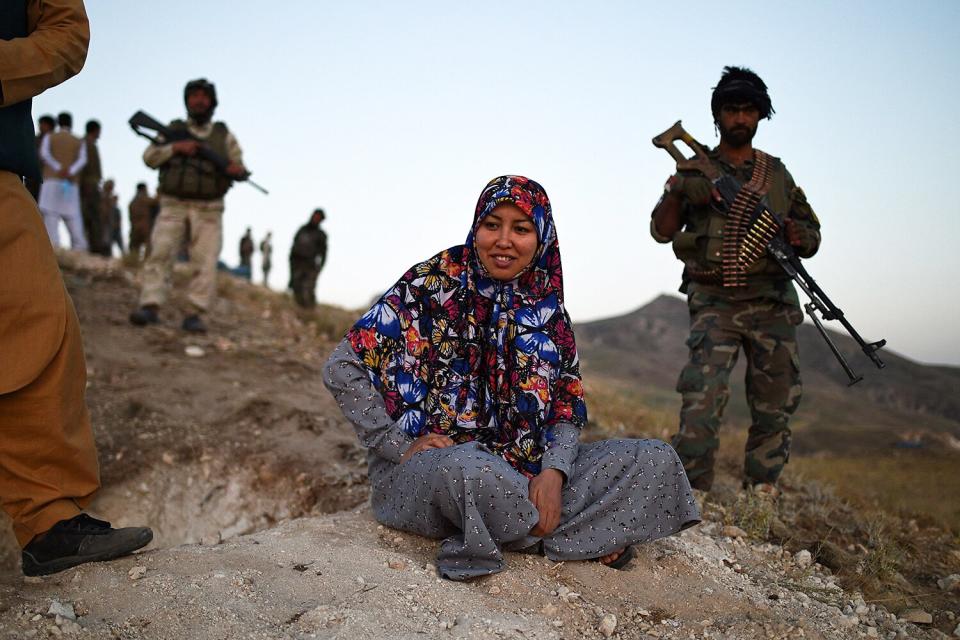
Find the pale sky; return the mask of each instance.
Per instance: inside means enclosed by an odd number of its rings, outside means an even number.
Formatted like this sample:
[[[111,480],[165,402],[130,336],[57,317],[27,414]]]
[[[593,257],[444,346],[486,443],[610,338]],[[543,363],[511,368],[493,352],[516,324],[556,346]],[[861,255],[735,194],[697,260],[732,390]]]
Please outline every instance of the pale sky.
[[[674,162],[649,141],[679,118],[701,143],[716,144],[708,100],[725,64],[749,66],[765,79],[777,114],[761,124],[754,146],[782,158],[823,222],[823,245],[806,267],[868,341],[886,338],[893,352],[924,362],[960,365],[958,273],[960,269],[960,202],[952,187],[959,177],[960,2],[729,2],[725,3],[567,2],[297,2],[275,3],[94,0],[88,3],[93,41],[81,75],[35,99],[34,115],[70,110],[78,132],[89,117],[103,122],[100,149],[106,176],[116,179],[124,212],[138,180],[155,187],[157,177],[140,160],[145,143],[125,123],[138,108],[165,122],[183,116],[184,82],[202,75],[217,84],[220,105],[214,117],[225,121],[238,138],[255,180],[272,191],[268,197],[240,183],[227,195],[222,259],[235,265],[240,235],[251,225],[257,242],[272,229],[275,248],[271,287],[285,287],[290,238],[316,205],[326,209],[331,253],[316,290],[321,301],[352,308],[364,307],[413,264],[465,239],[477,197],[488,179],[509,172],[539,180],[551,197],[563,256],[567,307],[575,322],[623,314],[679,286],[681,267],[668,245],[657,245],[648,234],[649,215]]]

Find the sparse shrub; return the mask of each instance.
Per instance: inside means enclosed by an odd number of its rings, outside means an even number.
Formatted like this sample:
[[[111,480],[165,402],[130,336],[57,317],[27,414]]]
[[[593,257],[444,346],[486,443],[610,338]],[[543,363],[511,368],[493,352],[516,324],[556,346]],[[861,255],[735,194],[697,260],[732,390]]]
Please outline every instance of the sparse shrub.
[[[733,524],[744,530],[750,537],[763,540],[767,538],[770,531],[770,527],[776,515],[775,504],[768,499],[759,496],[749,491],[738,494],[736,501],[728,511],[728,524]]]
[[[316,336],[325,340],[339,340],[350,328],[363,312],[353,312],[325,305],[319,305],[314,313],[313,320]]]
[[[884,581],[893,578],[897,573],[904,556],[904,551],[894,536],[888,518],[881,513],[877,513],[865,522],[868,537],[867,544],[869,552],[864,558],[858,568],[864,578]]]

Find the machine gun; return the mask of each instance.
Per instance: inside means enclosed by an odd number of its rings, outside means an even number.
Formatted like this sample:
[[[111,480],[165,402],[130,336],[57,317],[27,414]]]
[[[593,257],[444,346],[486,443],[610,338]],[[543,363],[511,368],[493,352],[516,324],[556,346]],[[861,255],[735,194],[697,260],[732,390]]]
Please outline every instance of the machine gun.
[[[759,258],[765,253],[770,255],[797,284],[810,301],[803,307],[848,377],[850,386],[862,380],[862,376],[855,373],[828,334],[815,312],[819,313],[825,321],[837,320],[876,366],[881,370],[885,365],[876,352],[887,343],[884,339],[868,344],[846,319],[843,312],[830,299],[806,270],[790,244],[784,238],[784,221],[775,213],[768,209],[764,197],[753,212],[749,230],[744,238],[742,247],[737,259],[744,266]],[[677,121],[673,126],[663,133],[653,138],[654,146],[666,150],[676,162],[677,169],[681,171],[697,171],[709,179],[721,197],[725,208],[730,208],[742,186],[732,177],[721,174],[709,160],[705,148],[683,129],[681,121]],[[695,154],[688,159],[674,144],[678,140],[687,145]]]
[[[128,121],[134,132],[156,144],[162,144],[187,140],[192,140],[200,143],[196,154],[201,158],[207,160],[213,164],[219,172],[227,176],[232,180],[240,182],[246,182],[264,194],[268,194],[268,191],[248,178],[251,174],[248,170],[236,177],[226,174],[226,169],[229,164],[228,160],[214,151],[209,146],[186,130],[172,130],[141,110],[137,111]],[[142,130],[152,131],[159,135],[152,136]]]

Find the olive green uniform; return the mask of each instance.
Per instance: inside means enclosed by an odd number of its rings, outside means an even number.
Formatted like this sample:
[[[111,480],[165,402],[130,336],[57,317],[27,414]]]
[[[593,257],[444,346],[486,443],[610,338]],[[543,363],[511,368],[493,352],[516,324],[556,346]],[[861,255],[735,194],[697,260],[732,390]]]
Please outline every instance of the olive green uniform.
[[[681,291],[687,294],[690,313],[689,360],[680,375],[676,390],[682,394],[679,431],[671,442],[681,457],[693,488],[709,489],[713,483],[715,454],[719,446],[719,426],[729,395],[729,377],[742,348],[747,359],[746,394],[752,420],[746,445],[745,470],[747,483],[775,482],[789,457],[790,437],[788,419],[798,407],[801,395],[796,329],[803,319],[795,289],[788,275],[770,258],[762,257],[745,270],[745,278],[737,287],[723,281],[724,231],[729,234],[728,215],[709,204],[697,205],[684,196],[682,208],[684,228],[671,239],[661,236],[651,222],[651,233],[658,242],[672,242],[675,254],[685,265]],[[779,159],[769,158],[766,194],[768,208],[783,218],[791,218],[805,229],[806,246],[795,249],[801,257],[811,257],[820,246],[819,220]],[[731,175],[743,185],[752,178],[756,162],[750,160],[737,168],[723,161],[716,150],[709,153],[710,161],[723,174]],[[710,183],[700,175],[687,175],[681,194],[709,193]]]

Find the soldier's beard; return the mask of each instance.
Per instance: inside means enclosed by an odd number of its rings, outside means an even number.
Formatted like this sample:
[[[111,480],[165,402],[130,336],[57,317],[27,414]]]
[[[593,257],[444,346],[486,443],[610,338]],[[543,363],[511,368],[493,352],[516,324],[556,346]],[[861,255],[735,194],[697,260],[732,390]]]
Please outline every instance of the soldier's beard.
[[[750,144],[757,131],[756,127],[752,128],[744,126],[735,127],[731,129],[725,129],[718,124],[718,128],[720,129],[721,139],[733,148],[741,148]]]
[[[196,124],[201,125],[205,125],[211,120],[213,112],[212,107],[203,112],[199,112],[188,111],[189,116]]]

